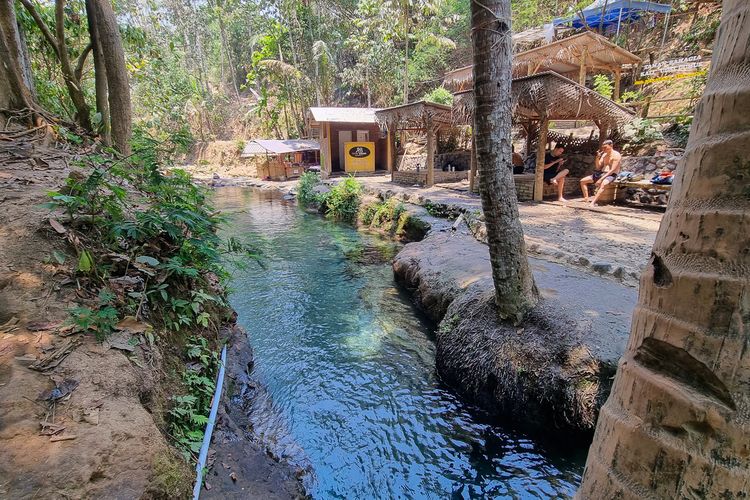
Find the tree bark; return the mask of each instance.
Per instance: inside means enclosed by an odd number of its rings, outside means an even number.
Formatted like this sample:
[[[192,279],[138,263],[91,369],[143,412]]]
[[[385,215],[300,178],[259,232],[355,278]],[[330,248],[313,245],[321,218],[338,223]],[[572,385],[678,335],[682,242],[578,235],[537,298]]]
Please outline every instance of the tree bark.
[[[750,19],[750,3],[745,0],[725,0],[706,90],[697,110],[683,161],[678,168],[669,205],[660,227],[649,264],[641,276],[639,302],[634,313],[628,349],[621,360],[610,397],[602,409],[578,496],[583,499],[702,498],[745,498],[750,484],[750,455],[748,451],[750,392],[750,203],[750,162],[746,153],[750,147]]]
[[[538,300],[538,292],[528,264],[522,227],[520,222],[511,164],[511,67],[512,61],[510,0],[481,1],[471,0],[475,106],[474,129],[482,204],[486,224],[493,278],[500,317],[517,324],[521,322],[528,311],[535,306]]]
[[[100,116],[99,133],[103,143],[107,146],[112,146],[111,129],[111,122],[108,99],[107,73],[99,37],[95,11],[92,4],[92,0],[86,0],[85,4],[86,8],[89,33],[92,48],[94,65],[96,109]]]
[[[29,109],[36,110],[36,103],[29,89],[24,81],[23,70],[20,63],[22,54],[13,0],[0,0],[0,107],[14,110]]]
[[[82,127],[86,130],[91,130],[90,114],[90,110],[86,102],[80,82],[76,80],[74,71],[69,59],[65,37],[64,25],[65,15],[64,10],[65,0],[56,0],[55,5],[55,28],[58,58],[59,58],[66,87],[76,110],[74,120]]]
[[[109,0],[91,0],[96,22],[98,39],[101,46],[107,78],[108,94],[108,100],[111,118],[111,134],[114,147],[121,153],[127,156],[130,152],[130,141],[132,133],[132,122],[130,90],[123,48],[115,15]]]

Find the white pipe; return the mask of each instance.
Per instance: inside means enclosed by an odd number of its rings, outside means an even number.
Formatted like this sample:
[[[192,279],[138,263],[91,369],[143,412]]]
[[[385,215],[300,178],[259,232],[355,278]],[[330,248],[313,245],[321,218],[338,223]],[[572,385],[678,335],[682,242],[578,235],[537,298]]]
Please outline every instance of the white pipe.
[[[198,500],[200,495],[201,486],[202,488],[203,471],[206,461],[220,401],[225,373],[226,357],[226,344],[222,350],[218,377],[215,391],[213,396],[211,409],[205,431],[201,449],[196,467],[196,479],[193,491],[193,499]]]

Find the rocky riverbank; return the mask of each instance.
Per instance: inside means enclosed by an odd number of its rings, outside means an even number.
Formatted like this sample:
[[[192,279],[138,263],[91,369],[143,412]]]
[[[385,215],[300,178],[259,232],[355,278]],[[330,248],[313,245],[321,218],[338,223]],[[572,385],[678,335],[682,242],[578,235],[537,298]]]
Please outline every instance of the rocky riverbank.
[[[587,434],[593,431],[599,409],[608,395],[618,360],[626,345],[630,314],[636,298],[633,290],[559,265],[533,260],[532,265],[543,299],[522,327],[514,327],[498,320],[493,311],[494,292],[487,248],[473,237],[465,226],[455,229],[434,230],[422,241],[408,244],[395,258],[393,268],[397,280],[414,295],[415,303],[439,325],[437,335],[437,368],[442,378],[459,392],[495,415],[508,418],[525,429],[547,431],[559,429]]]

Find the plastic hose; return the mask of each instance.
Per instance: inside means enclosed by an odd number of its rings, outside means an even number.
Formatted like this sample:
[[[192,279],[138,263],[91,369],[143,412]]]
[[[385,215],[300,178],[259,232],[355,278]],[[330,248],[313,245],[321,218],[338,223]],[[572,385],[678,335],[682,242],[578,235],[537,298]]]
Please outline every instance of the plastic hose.
[[[226,345],[222,348],[220,366],[215,391],[213,396],[211,409],[197,463],[196,468],[196,479],[193,491],[193,499],[198,500],[202,486],[203,472],[207,458],[208,452],[220,402],[225,372],[226,358]]]

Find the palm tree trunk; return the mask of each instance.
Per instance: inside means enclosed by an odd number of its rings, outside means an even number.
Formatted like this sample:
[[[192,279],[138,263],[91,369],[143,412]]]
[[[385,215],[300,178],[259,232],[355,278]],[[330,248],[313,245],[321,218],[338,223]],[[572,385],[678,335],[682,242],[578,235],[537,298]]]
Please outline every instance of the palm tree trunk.
[[[744,498],[750,488],[750,454],[748,448],[750,393],[750,211],[750,112],[750,3],[745,0],[725,0],[706,91],[696,113],[684,159],[678,170],[670,201],[654,245],[650,264],[642,274],[639,302],[634,314],[628,350],[621,360],[610,397],[601,412],[578,497],[583,499],[616,498]]]
[[[487,236],[499,315],[504,319],[518,324],[538,300],[538,293],[528,263],[522,227],[520,222],[511,164],[511,67],[512,61],[510,0],[497,0],[485,1],[471,0],[474,65],[474,95],[476,100],[474,126],[477,165],[480,177],[480,191],[487,230]]]

